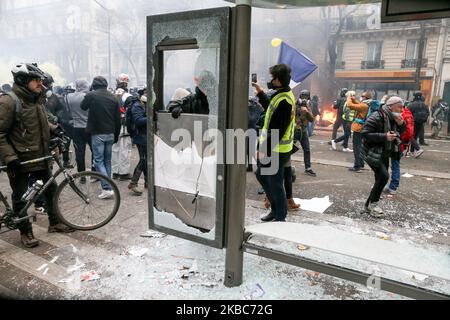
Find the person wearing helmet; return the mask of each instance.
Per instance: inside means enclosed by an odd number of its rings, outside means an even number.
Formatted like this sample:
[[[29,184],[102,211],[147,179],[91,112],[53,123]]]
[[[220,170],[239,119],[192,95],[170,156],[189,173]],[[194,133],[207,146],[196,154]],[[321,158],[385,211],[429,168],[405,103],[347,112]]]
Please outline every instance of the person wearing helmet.
[[[334,103],[333,108],[337,110],[337,116],[334,124],[333,125],[332,138],[331,140],[335,140],[337,136],[337,132],[339,128],[340,128],[342,124],[342,120],[343,108],[346,101],[346,95],[348,91],[348,89],[346,88],[342,88],[340,92],[340,95]],[[332,142],[330,140],[329,143],[331,146]]]
[[[7,171],[12,191],[12,199],[14,212],[18,213],[25,207],[26,202],[22,201],[23,194],[27,191],[29,178],[40,180],[46,183],[51,176],[50,165],[49,161],[26,165],[21,165],[22,162],[50,155],[49,144],[51,131],[58,131],[59,127],[51,125],[48,121],[44,105],[46,96],[43,84],[45,74],[36,64],[22,63],[15,65],[12,71],[14,83],[11,94],[0,96],[0,156],[8,167]],[[69,232],[74,231],[60,222],[53,207],[53,196],[56,191],[57,186],[54,181],[44,193],[46,200],[49,222],[48,232]],[[19,228],[23,245],[30,248],[38,245],[39,241],[34,237],[31,223],[27,220],[19,223]],[[15,101],[21,101],[18,109]]]
[[[411,154],[416,158],[420,157],[423,154],[424,150],[420,148],[418,140],[420,133],[424,128],[426,122],[429,116],[430,112],[423,100],[423,94],[419,91],[415,91],[413,101],[408,104],[408,108],[411,112],[413,116],[414,120],[414,138],[411,143]]]

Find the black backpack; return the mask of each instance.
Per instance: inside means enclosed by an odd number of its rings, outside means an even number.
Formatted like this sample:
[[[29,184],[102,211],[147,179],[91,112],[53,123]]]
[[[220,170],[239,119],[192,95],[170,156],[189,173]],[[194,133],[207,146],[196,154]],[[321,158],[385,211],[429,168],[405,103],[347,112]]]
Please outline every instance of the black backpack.
[[[132,138],[137,133],[136,130],[135,124],[133,120],[132,108],[135,103],[140,103],[140,102],[137,98],[133,97],[134,98],[129,97],[132,99],[128,100],[126,100],[124,105],[125,111],[125,125],[128,133]]]

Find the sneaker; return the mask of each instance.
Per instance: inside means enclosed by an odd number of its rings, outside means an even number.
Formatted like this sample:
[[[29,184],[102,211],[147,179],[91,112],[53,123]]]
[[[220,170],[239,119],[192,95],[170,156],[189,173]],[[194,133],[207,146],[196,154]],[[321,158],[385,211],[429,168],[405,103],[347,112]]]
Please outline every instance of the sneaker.
[[[47,214],[45,207],[40,206],[36,206],[34,209],[35,213],[45,215]]]
[[[425,142],[421,143],[420,144],[420,145],[425,146],[429,146],[429,144]]]
[[[337,146],[335,140],[331,140],[332,151],[333,150],[337,150]]]
[[[382,218],[384,217],[384,213],[382,209],[379,207],[378,202],[372,202],[374,203],[370,203],[368,207],[365,207],[366,211],[370,215],[375,218]]]
[[[21,241],[24,246],[28,248],[32,248],[38,246],[39,244],[39,240],[35,239],[32,231],[28,231],[30,232],[26,232],[22,233],[21,231]]]
[[[59,223],[55,225],[50,225],[48,228],[48,233],[70,233],[75,231],[75,230],[62,223]]]
[[[310,175],[308,176],[316,177],[316,173],[311,169],[307,169],[306,171],[305,169],[305,174]]]
[[[132,193],[137,196],[141,196],[143,193],[140,189],[139,191],[137,184],[131,183],[128,185],[128,189],[131,190]]]
[[[353,152],[353,150],[349,148],[343,148],[343,152],[345,152],[349,153]]]
[[[114,193],[112,190],[103,190],[101,194],[97,197],[100,199],[108,199],[113,197]]]
[[[421,150],[417,150],[413,155],[415,158],[419,158],[424,152],[424,150],[420,149]]]
[[[360,168],[352,167],[348,169],[349,171],[357,173],[361,173],[363,169],[364,168]]]

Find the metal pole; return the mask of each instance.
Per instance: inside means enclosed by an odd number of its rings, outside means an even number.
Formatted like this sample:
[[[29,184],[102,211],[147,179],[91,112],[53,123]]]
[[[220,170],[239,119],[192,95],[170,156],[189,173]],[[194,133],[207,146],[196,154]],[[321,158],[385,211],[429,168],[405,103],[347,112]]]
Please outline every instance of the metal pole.
[[[416,75],[415,73],[416,88],[417,90],[421,90],[421,70],[422,66],[423,54],[425,38],[425,27],[423,22],[421,22],[420,27],[420,38],[419,42],[418,53],[416,63]]]
[[[233,10],[232,18],[231,69],[230,77],[231,81],[230,86],[231,91],[229,106],[231,110],[229,116],[229,124],[227,127],[233,129],[242,129],[246,130],[248,127],[248,114],[247,110],[248,98],[248,94],[247,90],[249,81],[250,50],[251,28],[251,0],[245,1],[236,1],[236,6]],[[227,171],[228,180],[227,187],[227,200],[226,239],[226,247],[225,276],[224,285],[228,287],[234,287],[242,284],[243,264],[243,251],[245,208],[246,174],[245,164],[227,164]],[[233,144],[234,149],[234,141],[228,141],[227,144]]]
[[[108,78],[109,87],[110,85],[112,89],[113,87],[111,81],[112,70],[111,69],[111,16],[109,11],[107,11],[108,15],[108,74],[109,80]]]

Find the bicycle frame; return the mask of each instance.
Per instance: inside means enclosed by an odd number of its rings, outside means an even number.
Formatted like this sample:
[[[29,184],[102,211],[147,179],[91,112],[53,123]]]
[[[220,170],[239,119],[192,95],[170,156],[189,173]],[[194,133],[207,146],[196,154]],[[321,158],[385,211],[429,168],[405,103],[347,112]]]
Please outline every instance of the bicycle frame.
[[[64,167],[56,152],[52,151],[50,156],[43,157],[27,161],[20,163],[23,165],[35,164],[49,160],[54,160],[59,167],[56,172],[52,174],[51,178],[47,181],[33,197],[32,199],[28,200],[25,206],[17,215],[15,213],[14,217],[19,216],[25,213],[26,215],[21,218],[14,219],[14,224],[16,224],[31,218],[36,222],[36,214],[28,215],[27,212],[30,207],[47,189],[56,179],[63,172],[65,179],[69,180],[69,184],[76,193],[87,203],[89,203],[89,199],[78,189],[73,182],[73,178],[69,171]],[[6,197],[0,192],[0,201],[4,203],[6,208],[6,214],[0,218],[4,223],[3,219],[10,213],[14,213],[11,207],[7,201]],[[0,171],[6,170],[7,166],[2,166],[4,167],[0,167]],[[0,233],[1,234],[12,230],[10,229],[7,230]]]

